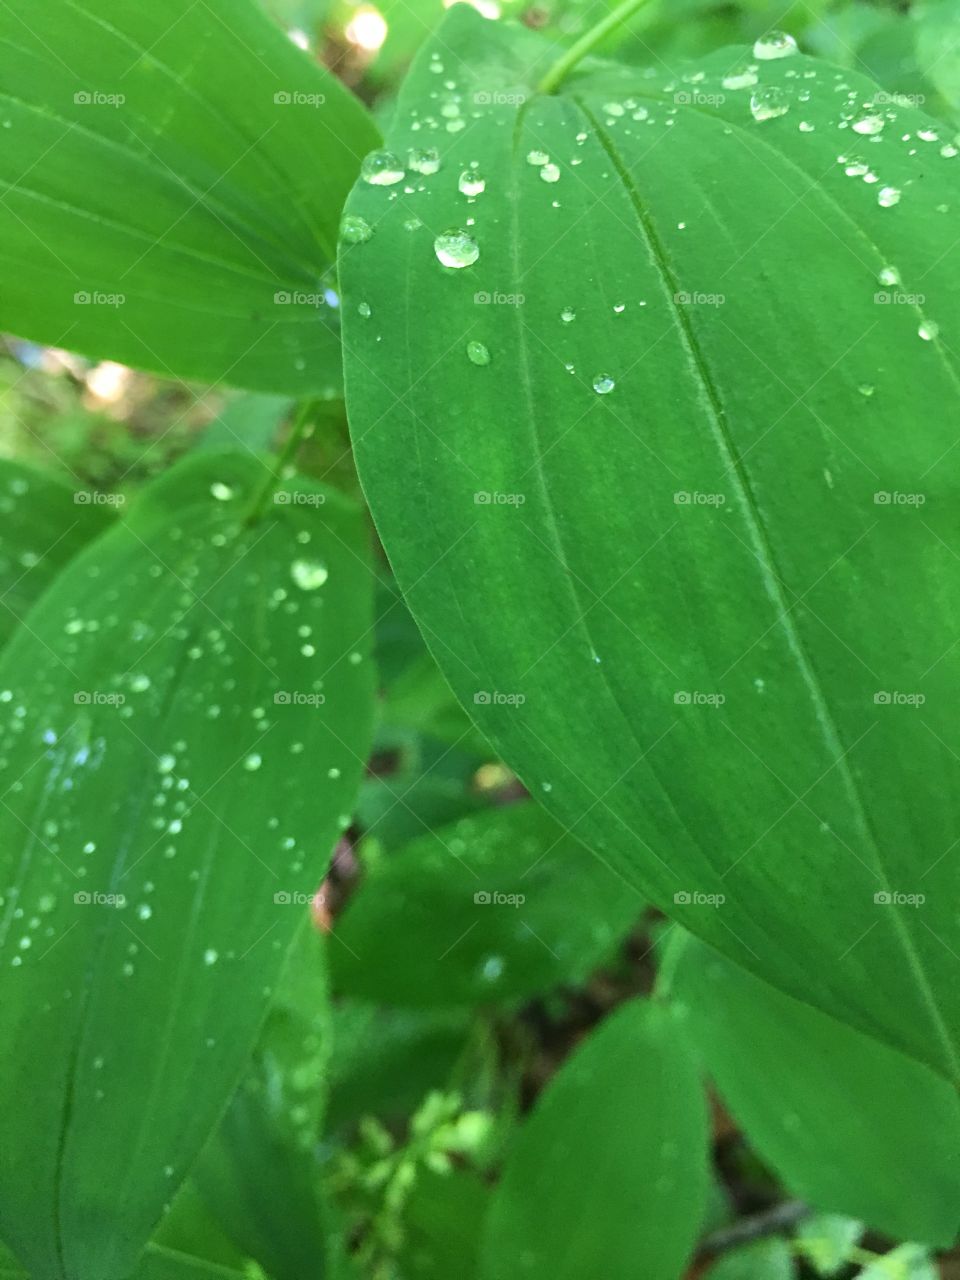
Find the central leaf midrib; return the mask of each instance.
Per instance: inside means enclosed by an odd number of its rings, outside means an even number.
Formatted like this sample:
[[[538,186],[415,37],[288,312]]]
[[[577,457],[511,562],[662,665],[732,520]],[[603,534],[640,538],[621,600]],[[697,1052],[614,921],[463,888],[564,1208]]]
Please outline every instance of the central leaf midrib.
[[[826,745],[836,757],[834,763],[842,777],[879,874],[889,877],[879,842],[869,820],[867,809],[847,760],[846,751],[818,675],[790,613],[772,545],[741,458],[726,423],[722,400],[690,319],[675,301],[671,301],[678,329],[703,396],[716,443],[725,456],[741,500],[741,504],[766,591],[779,610],[782,627],[811,698]],[[664,283],[666,296],[671,300],[680,292],[679,284],[636,187],[609,136],[583,99],[574,98],[619,176],[651,258]],[[899,905],[893,904],[891,919],[903,945],[908,962],[954,1074],[960,1074],[960,1066],[948,1028],[935,999],[909,930],[905,926]]]

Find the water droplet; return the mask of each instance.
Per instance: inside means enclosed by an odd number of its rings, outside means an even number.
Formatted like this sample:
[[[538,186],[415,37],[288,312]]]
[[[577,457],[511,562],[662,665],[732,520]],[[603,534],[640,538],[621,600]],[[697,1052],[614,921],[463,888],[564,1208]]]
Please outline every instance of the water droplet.
[[[138,918],[145,921],[151,918],[152,914],[152,907],[148,904],[145,903],[138,906],[137,913]]]
[[[801,121],[798,126],[800,131],[806,133],[812,132],[816,129],[813,123],[806,121]]]
[[[902,282],[898,269],[892,266],[888,266],[883,268],[879,274],[878,279],[879,283],[885,286],[899,286]]]
[[[259,770],[262,764],[262,757],[257,753],[251,753],[244,758],[243,765],[244,769],[251,772]]]
[[[622,104],[615,102],[609,102],[602,107],[603,111],[609,116],[617,118],[624,116],[624,108]]]
[[[735,90],[754,87],[758,82],[758,76],[752,69],[747,68],[732,73],[723,78],[722,87],[728,90]]]
[[[482,343],[478,341],[469,341],[466,347],[466,353],[469,359],[474,365],[485,366],[490,363],[491,357],[488,348]]]
[[[549,162],[549,157],[548,153],[536,149],[529,151],[526,157],[527,163],[533,166],[543,166]]]
[[[365,301],[358,304],[357,310],[359,315],[363,318],[369,318],[372,314],[370,305]]]
[[[405,170],[397,156],[388,151],[382,150],[372,152],[366,156],[361,165],[361,177],[367,184],[379,186],[393,185],[403,180],[405,176]]]
[[[756,121],[761,122],[783,116],[789,111],[790,105],[789,97],[785,90],[777,86],[769,86],[757,90],[751,97],[750,107],[751,113]]]
[[[561,311],[560,316],[561,320],[565,323],[569,323],[575,320],[576,316],[576,311],[570,307],[566,307]]]
[[[341,237],[347,242],[353,244],[363,243],[372,237],[373,231],[365,219],[356,215],[345,215],[341,223]]]
[[[502,957],[496,956],[489,956],[482,961],[480,969],[480,974],[483,980],[487,982],[496,982],[502,975],[504,971],[504,961]]]
[[[328,778],[335,780],[341,778],[341,770],[336,767],[331,767],[327,772]]]
[[[919,325],[918,332],[920,338],[926,341],[931,341],[937,338],[939,334],[939,326],[935,321],[929,320],[925,320]]]
[[[892,207],[899,203],[902,194],[900,189],[890,186],[883,186],[878,193],[878,204],[882,207]]]
[[[411,170],[422,175],[429,176],[437,173],[442,165],[437,149],[431,149],[411,150],[408,154],[408,165]]]
[[[296,585],[303,590],[313,590],[319,588],[326,582],[329,575],[326,565],[318,561],[298,559],[291,566],[291,576]]]
[[[787,33],[777,30],[773,30],[761,37],[755,42],[753,50],[754,55],[757,59],[765,61],[774,60],[793,55],[797,52],[797,44],[795,39]]]
[[[468,197],[475,197],[485,190],[485,180],[477,169],[468,169],[461,173],[458,183],[460,193]]]
[[[234,492],[231,487],[221,482],[213,482],[210,487],[210,493],[217,501],[228,501],[234,496]]]
[[[539,175],[544,182],[551,183],[556,183],[560,177],[560,171],[557,165],[553,163],[546,163],[540,168]]]
[[[594,390],[597,394],[604,395],[610,393],[615,387],[615,380],[607,374],[601,374],[594,377],[592,385]]]
[[[444,267],[461,268],[469,266],[477,261],[480,252],[478,244],[465,230],[451,230],[437,236],[434,242],[434,248],[437,259]]]
[[[211,966],[216,963],[219,957],[218,952],[214,949],[206,949],[203,955],[204,965]]]
[[[935,142],[939,140],[939,135],[936,130],[926,128],[917,130],[917,137],[924,142]]]
[[[144,674],[137,674],[132,677],[130,683],[130,688],[136,692],[143,692],[151,687],[151,681],[150,677]]]
[[[852,128],[856,133],[866,136],[874,136],[883,131],[886,122],[883,116],[865,109],[852,123]]]

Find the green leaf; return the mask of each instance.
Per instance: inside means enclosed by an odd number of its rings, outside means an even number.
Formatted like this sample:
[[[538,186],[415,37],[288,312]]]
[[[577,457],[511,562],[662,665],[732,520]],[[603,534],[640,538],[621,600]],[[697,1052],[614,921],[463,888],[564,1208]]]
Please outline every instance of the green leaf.
[[[326,1251],[327,1226],[319,1191],[319,1170],[315,1154],[324,1097],[327,1061],[331,1045],[323,942],[308,918],[290,953],[284,973],[250,1066],[219,1127],[202,1154],[192,1175],[219,1222],[244,1253],[258,1261],[272,1280],[299,1280],[320,1270]]]
[[[469,1004],[525,998],[567,981],[581,982],[638,920],[644,907],[633,890],[608,866],[595,866],[593,855],[534,804],[524,804],[486,810],[415,839],[391,855],[376,862],[335,927],[336,945],[330,956],[334,985],[339,991],[395,1004],[420,1006]]]
[[[795,1273],[792,1253],[789,1245],[779,1237],[755,1242],[732,1251],[716,1262],[705,1274],[705,1280],[791,1280]]]
[[[858,1280],[939,1280],[939,1271],[936,1265],[930,1258],[926,1250],[917,1244],[907,1243],[896,1248],[867,1266],[859,1274]]]
[[[853,1219],[834,1214],[825,1214],[805,1219],[796,1232],[796,1247],[809,1261],[819,1275],[829,1277],[836,1274],[855,1258],[858,1243],[863,1233],[863,1225]]]
[[[0,11],[0,122],[5,128],[0,173],[0,253],[5,281],[0,317],[4,327],[30,338],[173,376],[299,395],[335,395],[339,384],[339,310],[323,299],[330,286],[340,210],[364,153],[376,144],[376,130],[362,105],[330,74],[312,62],[249,0],[157,0],[51,0],[44,10],[46,37],[29,0],[12,0]]]
[[[485,1232],[480,1275],[487,1280],[502,1280],[517,1273],[518,1261],[529,1280],[578,1280],[592,1274],[612,1280],[672,1280],[680,1274],[698,1233],[707,1191],[705,1108],[694,1060],[670,1010],[655,1003],[635,1001],[621,1007],[586,1039],[550,1083],[516,1137],[494,1197]]]
[[[779,992],[689,936],[677,939],[681,949],[670,987],[671,996],[687,1011],[689,1032],[727,1104],[753,1146],[793,1194],[822,1209],[840,1210],[889,1235],[948,1247],[956,1238],[960,1197],[960,1101],[949,1084],[926,1067]]]
[[[122,498],[68,485],[55,476],[47,475],[9,459],[0,460],[0,512],[5,517],[0,548],[0,645],[5,644],[31,606],[68,562],[88,541],[107,528]]]
[[[416,1183],[403,1215],[404,1237],[398,1260],[405,1280],[446,1280],[455,1275],[460,1280],[475,1280],[477,1260],[477,1245],[490,1198],[490,1189],[480,1177],[468,1171],[458,1171],[441,1174],[426,1170],[418,1171]]]
[[[362,481],[397,578],[442,670],[497,750],[556,818],[683,924],[765,979],[957,1077],[960,1012],[955,946],[960,864],[953,856],[960,731],[954,709],[960,625],[950,464],[960,325],[960,258],[951,252],[960,163],[917,135],[931,123],[916,110],[881,105],[860,115],[877,90],[862,77],[798,55],[769,60],[735,48],[693,64],[686,79],[599,65],[549,98],[533,91],[554,54],[538,37],[454,6],[410,72],[387,141],[392,154],[436,144],[442,168],[397,187],[357,184],[347,208],[376,229],[367,242],[342,247],[348,409]],[[469,199],[459,189],[461,172],[482,174],[486,189]]]
[[[295,403],[290,397],[253,393],[239,393],[230,397],[220,413],[199,438],[196,445],[198,451],[250,450],[256,453],[267,452],[275,442],[282,422]]]
[[[911,17],[916,23],[916,58],[919,69],[930,80],[946,101],[955,117],[960,108],[960,16],[951,0],[932,0],[932,2],[911,8]]]
[[[369,742],[373,682],[366,651],[372,594],[363,521],[354,506],[307,480],[286,483],[303,501],[274,506],[257,524],[247,520],[252,498],[263,486],[263,467],[253,458],[225,454],[187,460],[148,489],[126,519],[84,551],[37,605],[0,660],[0,698],[9,711],[2,735],[1,877],[6,893],[0,936],[0,1036],[19,1047],[0,1066],[5,1158],[0,1178],[4,1234],[30,1269],[45,1277],[124,1277],[219,1116],[250,1055],[282,963],[352,802]],[[303,787],[303,766],[315,781]]]

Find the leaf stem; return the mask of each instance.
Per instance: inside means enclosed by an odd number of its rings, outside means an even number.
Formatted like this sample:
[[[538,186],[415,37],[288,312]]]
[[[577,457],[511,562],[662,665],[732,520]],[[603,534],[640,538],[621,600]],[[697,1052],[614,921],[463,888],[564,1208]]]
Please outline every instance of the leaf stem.
[[[247,524],[254,524],[263,516],[265,509],[277,486],[282,479],[284,471],[293,459],[307,434],[317,407],[315,399],[307,398],[300,403],[298,411],[282,448],[278,452],[274,463],[263,485],[254,497],[247,520]]]
[[[553,94],[577,64],[611,33],[624,23],[650,0],[623,0],[608,15],[583,35],[568,49],[564,52],[547,72],[538,85],[538,93]]]

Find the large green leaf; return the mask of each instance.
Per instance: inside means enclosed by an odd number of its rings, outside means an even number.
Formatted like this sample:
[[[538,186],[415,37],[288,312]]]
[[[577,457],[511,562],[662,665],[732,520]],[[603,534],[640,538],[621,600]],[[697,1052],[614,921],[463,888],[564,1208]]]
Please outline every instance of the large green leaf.
[[[57,477],[47,475],[5,458],[0,464],[0,514],[3,518],[0,553],[0,644],[5,643],[29,608],[69,560],[91,539],[107,527],[120,499],[79,486],[74,488]]]
[[[130,1280],[243,1280],[242,1272],[157,1245],[149,1245]],[[29,1280],[27,1274],[11,1257],[3,1256],[0,1260],[0,1277],[4,1280]]]
[[[637,1000],[622,1007],[588,1037],[551,1082],[517,1136],[496,1191],[485,1231],[480,1274],[486,1280],[508,1280],[519,1273],[532,1280],[581,1280],[588,1276],[603,1276],[610,1280],[671,1280],[679,1274],[698,1234],[707,1190],[705,1108],[693,1056],[669,1008]]]
[[[893,1237],[949,1247],[955,1240],[960,1222],[960,1103],[953,1088],[928,1068],[765,984],[691,937],[682,938],[670,991],[686,1011],[689,1033],[726,1102],[751,1143],[794,1194],[821,1209],[846,1213]]]
[[[410,72],[387,142],[396,157],[430,143],[440,149],[440,171],[391,186],[358,183],[347,206],[374,234],[342,251],[348,405],[362,480],[400,584],[451,685],[509,763],[557,818],[690,929],[773,983],[957,1076],[960,1023],[956,920],[960,865],[954,854],[960,735],[954,709],[960,627],[952,488],[960,284],[954,225],[960,162],[916,109],[872,103],[874,85],[798,54],[772,59],[728,49],[673,77],[602,65],[548,97],[532,90],[553,56],[540,39],[455,6]]]
[[[528,997],[568,981],[582,981],[605,958],[641,915],[644,904],[609,866],[594,867],[593,855],[533,803],[487,810],[421,836],[377,863],[335,927],[337,943],[329,956],[337,990],[394,1004],[421,1006],[479,1003]]]
[[[301,495],[250,523],[251,498],[263,485],[263,467],[252,458],[226,454],[185,461],[150,488],[127,518],[85,550],[37,605],[0,660],[0,700],[4,706],[0,856],[5,896],[0,934],[0,1037],[18,1048],[0,1066],[4,1160],[0,1177],[0,1229],[37,1278],[118,1280],[131,1272],[141,1247],[226,1104],[253,1047],[274,983],[351,804],[369,741],[373,682],[367,652],[372,592],[363,522],[353,505],[307,481],[288,481],[286,493]]]
[[[0,9],[0,122],[5,127],[0,172],[0,252],[4,281],[0,318],[4,327],[27,337],[167,374],[296,394],[334,394],[339,382],[339,311],[329,290],[340,210],[364,153],[376,144],[376,130],[361,104],[332,75],[311,63],[250,0],[48,0],[41,26],[30,0],[11,0]]]

